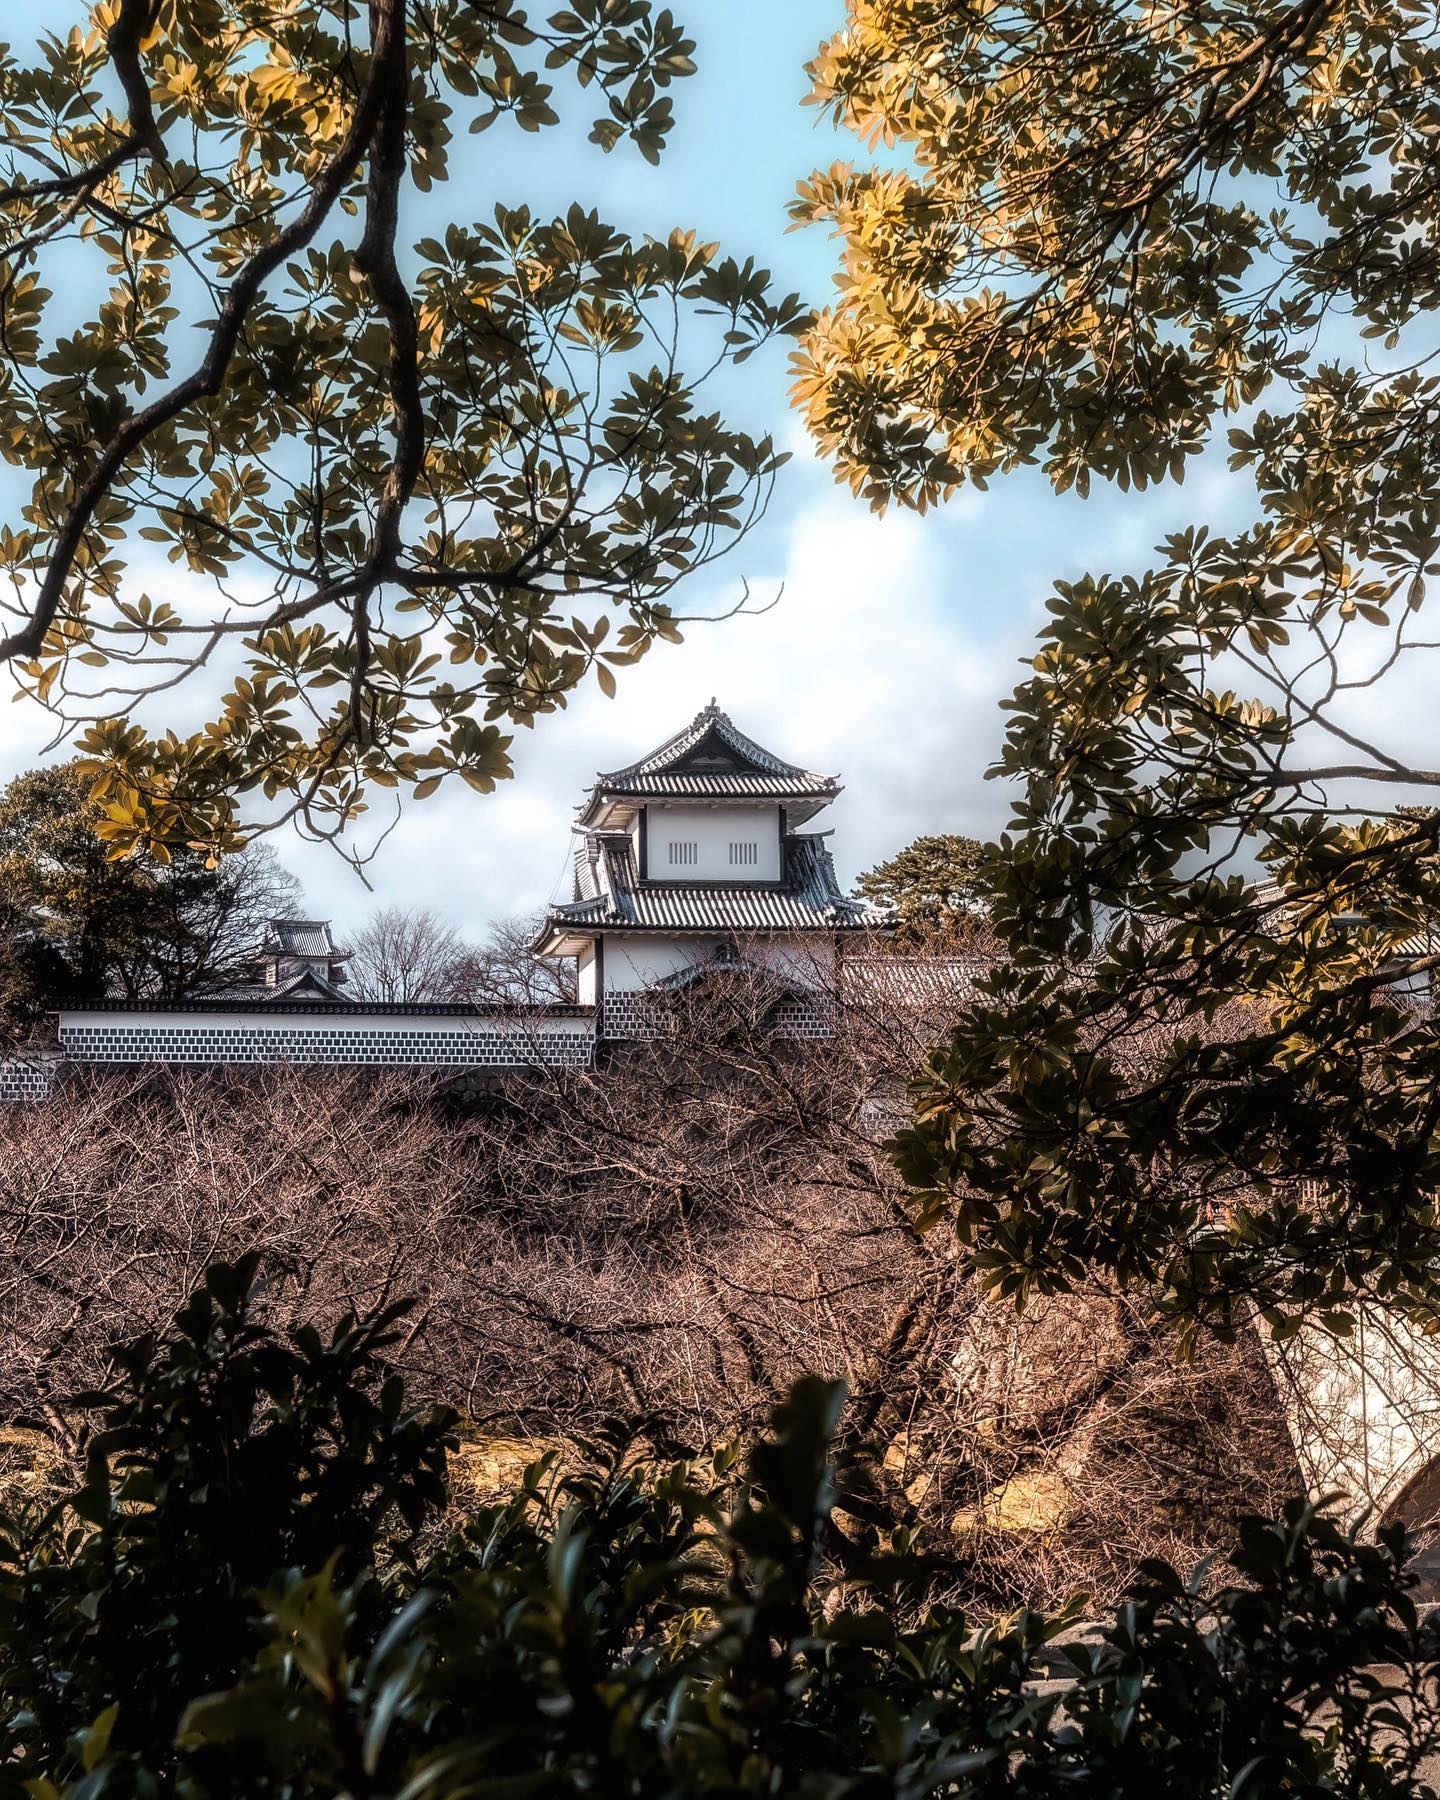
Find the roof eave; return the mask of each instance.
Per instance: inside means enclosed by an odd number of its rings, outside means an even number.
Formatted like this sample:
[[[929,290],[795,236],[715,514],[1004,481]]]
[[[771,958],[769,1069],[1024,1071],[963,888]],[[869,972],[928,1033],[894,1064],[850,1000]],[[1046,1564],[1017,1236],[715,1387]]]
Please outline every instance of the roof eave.
[[[609,917],[581,924],[558,921],[539,935],[532,946],[533,954],[559,956],[576,954],[600,934],[659,933],[673,935],[720,933],[745,936],[783,936],[798,932],[822,932],[885,929],[864,917],[843,915],[831,918],[792,919],[778,924],[738,925],[732,920],[718,918],[685,923]],[[568,940],[574,948],[559,947]]]
[[[579,955],[594,939],[596,928],[578,926],[566,923],[547,923],[530,944],[530,953],[538,957],[561,958]]]
[[[464,1002],[389,1002],[337,1000],[293,1000],[213,996],[175,1001],[105,1000],[79,1000],[58,1002],[47,1008],[48,1015],[62,1020],[67,1014],[141,1013],[154,1015],[286,1012],[303,1016],[342,1015],[352,1017],[431,1017],[482,1018],[500,1016],[523,1018],[558,1017],[586,1017],[595,1013],[593,1005],[577,1003],[498,1002],[487,1004]]]
[[[598,784],[592,788],[576,814],[575,828],[582,831],[603,828],[610,823],[610,815],[616,812],[634,814],[648,804],[776,806],[785,808],[790,823],[804,823],[833,802],[844,791],[842,782],[826,778],[824,788],[818,789],[796,787],[762,794],[739,792],[732,794],[648,794],[631,792]]]
[[[609,806],[618,800],[628,806],[630,810],[637,812],[643,801],[640,797],[623,795],[604,789],[598,782],[589,791],[587,798],[581,805],[575,823],[577,829],[588,829],[594,827]]]
[[[844,789],[837,783],[823,795],[810,794],[796,797],[792,800],[783,801],[787,816],[787,828],[806,823],[834,801]]]

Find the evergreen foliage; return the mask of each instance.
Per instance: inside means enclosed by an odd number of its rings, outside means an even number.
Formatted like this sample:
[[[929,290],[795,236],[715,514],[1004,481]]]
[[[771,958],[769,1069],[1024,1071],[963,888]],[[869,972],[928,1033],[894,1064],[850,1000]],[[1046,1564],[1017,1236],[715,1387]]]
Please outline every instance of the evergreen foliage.
[[[1290,0],[1272,7],[1018,4],[961,11],[941,0],[848,0],[848,23],[813,63],[814,100],[868,143],[899,143],[893,164],[823,171],[803,186],[795,216],[830,221],[845,240],[838,301],[815,321],[800,357],[799,400],[839,475],[877,504],[926,504],[1024,462],[1041,463],[1057,491],[1178,479],[1227,421],[1231,469],[1254,478],[1255,518],[1242,529],[1177,531],[1142,574],[1065,571],[996,765],[1017,799],[996,863],[993,923],[1005,955],[916,1083],[917,1119],[896,1145],[926,1222],[952,1221],[992,1289],[1020,1301],[1100,1277],[1151,1289],[1173,1316],[1232,1332],[1257,1309],[1278,1334],[1312,1320],[1341,1333],[1371,1304],[1435,1330],[1440,1178],[1439,863],[1435,815],[1409,805],[1440,784],[1423,728],[1437,645],[1422,620],[1440,549],[1440,384],[1431,366],[1440,240],[1434,145],[1440,124],[1434,13],[1394,0]]]
[[[76,763],[34,769],[14,778],[0,795],[0,1009],[14,1022],[29,1022],[57,998],[139,997],[176,998],[250,973],[266,920],[296,910],[299,887],[263,845],[254,844],[217,863],[190,847],[117,859],[98,832],[105,810],[91,798],[91,780]]]
[[[1367,1545],[1297,1503],[1281,1522],[1245,1524],[1229,1584],[1187,1589],[1163,1564],[1143,1567],[1121,1612],[1089,1634],[1076,1632],[1079,1611],[973,1622],[925,1599],[924,1572],[897,1531],[888,1550],[839,1579],[827,1555],[854,1472],[829,1457],[843,1390],[812,1380],[796,1386],[759,1442],[675,1462],[659,1460],[641,1433],[616,1428],[577,1448],[568,1470],[544,1459],[507,1502],[460,1517],[444,1509],[454,1415],[410,1410],[389,1364],[404,1309],[279,1338],[261,1319],[253,1263],[213,1267],[168,1334],[125,1349],[111,1388],[83,1400],[93,1419],[83,1483],[48,1510],[12,1509],[0,1534],[0,1794],[20,1800],[169,1794],[439,1800],[531,1794],[885,1796],[1108,1796],[1432,1795],[1416,1767],[1440,1738],[1434,1638],[1408,1596],[1398,1529]]]
[[[798,300],[770,296],[768,274],[683,230],[632,238],[578,203],[541,218],[486,179],[485,141],[467,152],[464,190],[418,241],[401,231],[412,193],[442,195],[463,134],[557,125],[557,77],[594,106],[591,142],[657,159],[673,122],[671,88],[693,72],[693,41],[669,11],[641,0],[582,0],[540,16],[506,0],[284,0],[113,0],[74,8],[74,27],[0,49],[0,377],[7,413],[0,449],[27,492],[0,540],[6,595],[0,654],[33,698],[73,729],[108,809],[102,830],[114,845],[235,847],[263,807],[338,840],[377,787],[427,796],[449,777],[487,793],[510,769],[505,721],[531,725],[589,677],[613,694],[617,671],[680,631],[670,596],[681,575],[713,562],[764,509],[781,454],[705,406],[704,387],[716,371],[801,323]],[[135,702],[218,676],[199,729],[147,731]],[[160,583],[137,556],[173,569]]]
[[[938,936],[962,940],[980,926],[985,914],[984,848],[977,840],[960,834],[922,835],[892,857],[860,875],[855,886],[865,899],[888,909],[894,919],[896,942],[908,946],[934,941]]]

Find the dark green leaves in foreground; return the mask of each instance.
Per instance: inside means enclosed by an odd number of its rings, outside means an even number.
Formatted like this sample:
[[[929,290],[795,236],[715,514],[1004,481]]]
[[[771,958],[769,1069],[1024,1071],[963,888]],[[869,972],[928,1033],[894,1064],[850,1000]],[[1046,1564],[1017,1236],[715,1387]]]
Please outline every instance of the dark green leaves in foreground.
[[[440,1800],[482,1795],[1131,1796],[1428,1795],[1416,1762],[1440,1737],[1432,1641],[1407,1595],[1399,1534],[1365,1545],[1298,1505],[1280,1522],[1246,1524],[1233,1556],[1233,1585],[1192,1591],[1162,1564],[1144,1567],[1122,1612],[1096,1630],[1078,1630],[1080,1610],[975,1622],[927,1600],[922,1573],[901,1551],[866,1556],[843,1539],[833,1501],[847,1486],[827,1455],[842,1390],[800,1382],[746,1458],[731,1450],[667,1464],[621,1430],[576,1448],[568,1470],[541,1461],[509,1501],[464,1516],[444,1510],[450,1419],[410,1412],[385,1367],[391,1320],[280,1339],[255,1318],[250,1268],[216,1269],[165,1340],[132,1346],[113,1390],[96,1398],[86,1483],[53,1511],[6,1521],[0,1654],[5,1800],[154,1795],[355,1796]]]

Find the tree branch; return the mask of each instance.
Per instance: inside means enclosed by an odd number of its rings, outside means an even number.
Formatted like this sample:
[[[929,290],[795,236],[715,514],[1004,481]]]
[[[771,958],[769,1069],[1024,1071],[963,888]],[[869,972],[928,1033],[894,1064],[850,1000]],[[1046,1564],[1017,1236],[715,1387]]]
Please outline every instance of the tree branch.
[[[234,354],[246,316],[270,274],[313,237],[359,165],[373,137],[393,81],[395,63],[405,65],[404,0],[374,0],[371,70],[343,146],[314,183],[310,199],[296,219],[245,264],[226,294],[201,364],[187,377],[122,424],[109,439],[71,501],[60,528],[30,622],[0,641],[0,661],[37,656],[57,613],[90,522],[129,457],[155,433],[197,400],[219,392]]]

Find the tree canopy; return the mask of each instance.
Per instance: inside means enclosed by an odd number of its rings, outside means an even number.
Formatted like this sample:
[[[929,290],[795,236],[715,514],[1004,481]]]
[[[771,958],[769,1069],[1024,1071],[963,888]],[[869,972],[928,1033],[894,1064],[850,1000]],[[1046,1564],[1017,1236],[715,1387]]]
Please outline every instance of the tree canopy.
[[[633,239],[578,203],[553,220],[493,191],[478,218],[469,209],[487,186],[481,147],[469,152],[464,204],[414,242],[401,229],[412,195],[443,192],[458,134],[557,124],[556,76],[578,84],[596,105],[591,141],[656,159],[672,124],[671,86],[692,72],[693,43],[670,12],[642,0],[585,0],[541,18],[506,0],[294,0],[279,7],[250,0],[113,0],[78,11],[72,30],[0,52],[0,383],[7,419],[0,450],[30,490],[0,536],[8,596],[0,652],[30,694],[72,730],[108,805],[103,830],[116,848],[197,844],[221,853],[241,841],[240,815],[297,818],[308,832],[338,840],[377,786],[425,796],[452,775],[485,793],[509,770],[504,722],[533,723],[590,675],[612,693],[616,671],[680,630],[670,596],[679,578],[719,557],[764,507],[780,457],[769,439],[731,427],[700,398],[715,371],[800,323],[799,301],[769,297],[767,274],[682,230]],[[171,731],[174,689],[221,679],[199,730]]]
[[[900,165],[835,166],[802,182],[794,217],[833,223],[845,244],[839,298],[815,323],[798,358],[800,402],[840,475],[876,502],[928,503],[971,481],[1039,459],[1058,490],[1102,474],[1126,486],[1180,475],[1219,417],[1256,402],[1273,383],[1296,384],[1298,406],[1260,418],[1236,449],[1267,491],[1294,486],[1306,464],[1318,463],[1316,491],[1296,496],[1301,513],[1343,504],[1344,471],[1390,481],[1392,494],[1433,506],[1434,468],[1424,466],[1434,379],[1387,363],[1382,373],[1354,370],[1314,328],[1343,318],[1388,352],[1437,301],[1431,144],[1440,119],[1436,29],[1429,11],[1390,0],[1296,0],[1260,11],[1228,1],[1159,14],[1144,5],[1016,3],[972,14],[938,0],[847,0],[847,23],[814,60],[812,101],[870,145],[899,144]],[[1429,551],[1383,532],[1373,549],[1398,594]],[[1310,551],[1310,578],[1330,574]]]
[[[115,860],[98,832],[104,809],[90,797],[90,779],[74,762],[32,770],[12,780],[0,795],[0,1008],[23,1022],[56,997],[95,998],[111,993],[130,997],[177,998],[243,975],[253,963],[267,919],[297,910],[299,887],[264,844],[251,844],[211,868],[202,853],[182,848],[159,862],[142,854]]]
[[[962,939],[974,931],[984,913],[983,846],[975,839],[957,833],[920,836],[895,855],[860,875],[855,886],[861,896],[892,911],[898,943],[911,945],[945,936]]]
[[[953,1218],[995,1289],[1020,1297],[1077,1283],[1089,1270],[1153,1286],[1168,1309],[1232,1329],[1252,1303],[1282,1332],[1313,1315],[1343,1331],[1358,1300],[1394,1304],[1433,1329],[1440,1155],[1440,1038],[1425,999],[1436,969],[1440,879],[1435,816],[1408,809],[1440,780],[1426,749],[1422,697],[1436,676],[1424,614],[1440,542],[1440,388],[1431,366],[1440,230],[1433,148],[1440,120],[1435,16],[1397,1],[1301,0],[1260,12],[1228,3],[1163,13],[1130,4],[958,10],[937,0],[849,0],[847,24],[813,63],[814,101],[871,145],[896,144],[900,158],[819,173],[802,186],[795,216],[831,222],[844,242],[840,293],[799,352],[798,399],[840,476],[876,503],[930,504],[963,483],[1038,461],[1057,489],[1179,478],[1227,419],[1231,470],[1254,481],[1253,521],[1223,534],[1201,522],[1168,538],[1144,573],[1063,572],[1029,677],[1015,694],[1000,772],[1017,795],[993,909],[1008,955],[918,1084],[918,1119],[897,1146],[929,1219]]]

